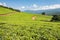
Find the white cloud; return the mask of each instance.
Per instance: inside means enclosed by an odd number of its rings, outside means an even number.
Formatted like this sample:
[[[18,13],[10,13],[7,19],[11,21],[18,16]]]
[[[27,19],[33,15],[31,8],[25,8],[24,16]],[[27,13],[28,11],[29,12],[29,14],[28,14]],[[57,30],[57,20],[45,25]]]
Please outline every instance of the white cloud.
[[[53,9],[60,8],[60,4],[55,4],[53,5],[49,5],[43,6],[39,6],[35,8],[31,8],[30,10],[44,10]]]
[[[7,6],[7,4],[5,3],[2,4],[5,6]]]
[[[20,7],[23,9],[26,7],[24,6]]]
[[[49,5],[45,6],[42,6],[41,8],[42,10],[53,9],[60,8],[60,4],[54,4],[56,5],[51,5],[47,6]]]
[[[0,1],[0,5],[4,5],[1,3]]]
[[[35,4],[31,5],[35,8],[37,8],[39,6]]]
[[[44,10],[53,9],[60,8],[60,4],[48,5],[42,6],[34,4],[31,6],[23,6],[19,8],[21,11],[28,10]]]
[[[19,10],[24,11],[26,7],[24,6],[20,6],[22,7],[18,8]]]
[[[0,2],[0,5],[7,6],[7,4],[5,3]]]

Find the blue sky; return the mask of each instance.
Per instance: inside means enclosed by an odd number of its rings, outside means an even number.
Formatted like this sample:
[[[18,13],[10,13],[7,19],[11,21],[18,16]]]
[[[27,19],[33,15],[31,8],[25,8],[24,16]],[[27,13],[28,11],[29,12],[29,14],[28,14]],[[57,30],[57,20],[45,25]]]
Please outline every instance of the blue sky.
[[[4,5],[10,7],[22,10],[41,10],[42,8],[42,10],[49,9],[53,9],[51,8],[55,9],[53,8],[59,8],[60,6],[60,0],[0,0],[0,5]],[[43,8],[44,8],[45,9],[43,9]]]

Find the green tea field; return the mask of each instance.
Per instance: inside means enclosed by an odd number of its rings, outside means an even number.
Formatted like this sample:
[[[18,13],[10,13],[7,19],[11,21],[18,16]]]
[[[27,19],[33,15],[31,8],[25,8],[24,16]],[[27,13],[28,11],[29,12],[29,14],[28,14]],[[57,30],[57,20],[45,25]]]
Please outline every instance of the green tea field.
[[[60,22],[50,22],[51,18],[53,17],[51,16],[38,14],[34,14],[23,12],[15,12],[8,9],[7,9],[0,7],[0,40],[60,40]],[[7,10],[8,10],[8,11],[7,12]],[[6,14],[7,13],[9,14]],[[34,18],[34,19],[33,20],[33,18]]]

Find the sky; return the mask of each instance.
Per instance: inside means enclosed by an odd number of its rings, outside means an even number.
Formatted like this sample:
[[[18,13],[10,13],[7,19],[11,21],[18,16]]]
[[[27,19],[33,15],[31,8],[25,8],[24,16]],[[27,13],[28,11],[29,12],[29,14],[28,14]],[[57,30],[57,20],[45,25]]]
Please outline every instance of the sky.
[[[20,11],[29,10],[44,10],[53,9],[60,8],[60,0],[0,0],[0,5],[11,7],[17,9],[22,10]]]

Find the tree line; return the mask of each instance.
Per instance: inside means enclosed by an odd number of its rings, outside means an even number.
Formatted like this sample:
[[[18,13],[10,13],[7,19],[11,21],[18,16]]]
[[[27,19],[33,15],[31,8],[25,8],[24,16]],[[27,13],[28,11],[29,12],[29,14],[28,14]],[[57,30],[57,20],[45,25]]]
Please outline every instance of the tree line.
[[[14,11],[21,12],[20,10],[11,8],[12,7],[8,7],[1,5],[0,6],[1,7],[6,8]]]

